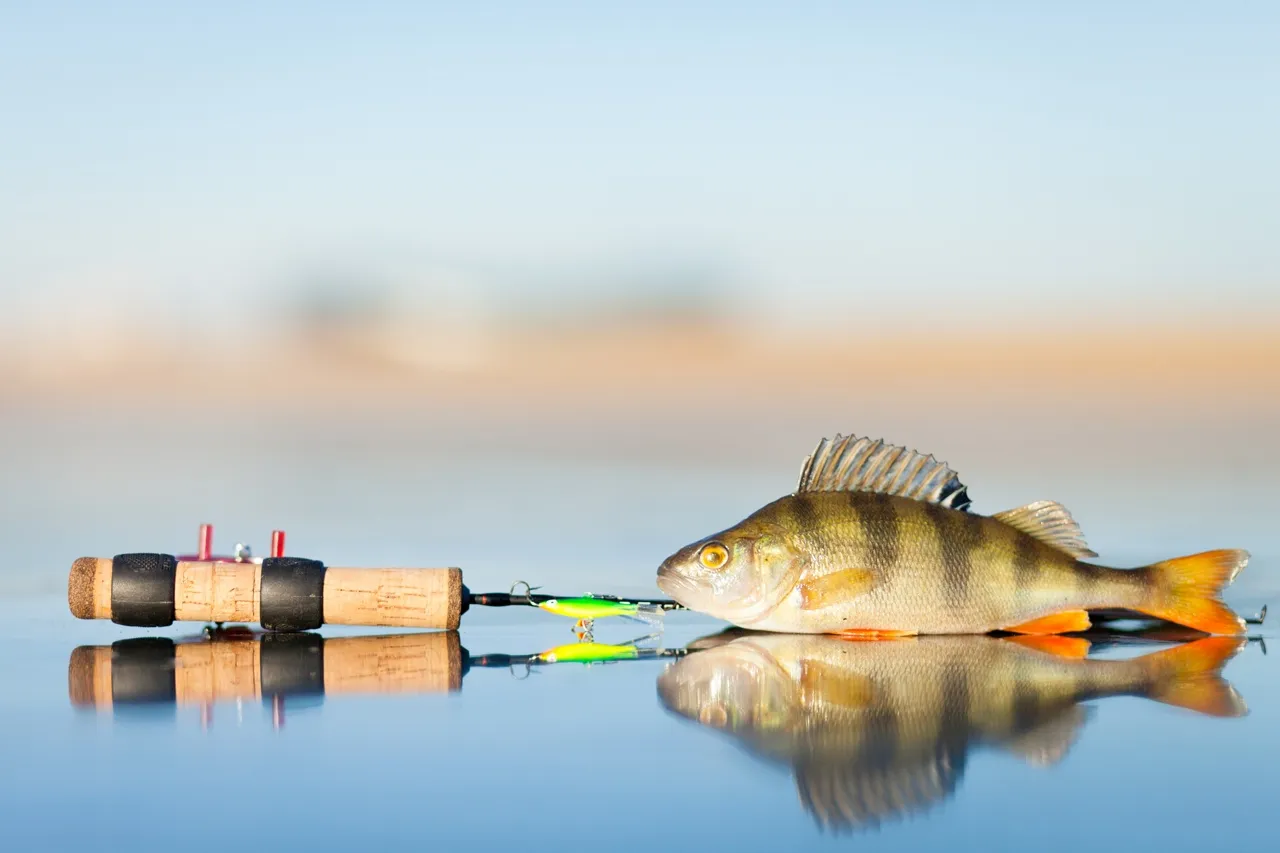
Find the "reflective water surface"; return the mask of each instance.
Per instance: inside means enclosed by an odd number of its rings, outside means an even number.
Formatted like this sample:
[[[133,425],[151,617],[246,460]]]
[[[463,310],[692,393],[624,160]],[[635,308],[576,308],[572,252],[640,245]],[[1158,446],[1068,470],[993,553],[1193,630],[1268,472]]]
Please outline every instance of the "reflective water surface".
[[[1280,779],[1275,733],[1280,703],[1275,657],[1264,654],[1265,640],[1189,639],[1179,631],[1093,632],[1086,638],[929,638],[881,642],[740,632],[686,613],[670,616],[665,634],[630,640],[626,623],[599,626],[594,643],[579,644],[563,624],[534,611],[483,613],[461,632],[269,636],[242,629],[212,635],[175,629],[141,634],[101,623],[70,623],[66,632],[23,635],[22,627],[53,600],[4,605],[4,684],[0,715],[4,728],[0,805],[14,849],[174,849],[220,849],[243,843],[337,849],[374,844],[381,849],[554,849],[593,842],[624,850],[734,847],[767,850],[856,844],[859,849],[1009,849],[1027,844],[1064,850],[1096,837],[1190,850],[1222,837],[1264,847],[1276,838],[1269,809]]]
[[[673,613],[655,638],[643,624],[600,620],[590,647],[577,644],[567,620],[529,608],[471,609],[457,634],[326,627],[315,636],[263,638],[250,631],[206,637],[197,623],[146,631],[71,618],[63,589],[74,558],[133,549],[190,549],[199,522],[214,522],[222,545],[244,538],[260,550],[272,525],[288,529],[290,552],[348,565],[461,565],[472,590],[504,590],[521,578],[554,593],[654,594],[653,570],[670,548],[748,513],[794,484],[791,455],[760,465],[686,457],[658,463],[509,454],[452,455],[453,439],[406,434],[389,447],[293,433],[268,439],[222,421],[198,438],[220,464],[173,490],[195,438],[102,434],[100,447],[60,441],[56,428],[0,422],[6,503],[0,521],[0,846],[4,850],[759,850],[892,850],[1273,849],[1280,840],[1274,806],[1280,791],[1280,663],[1275,652],[1277,579],[1269,473],[1205,475],[1180,488],[1177,520],[1166,513],[1169,477],[1118,472],[1110,488],[1096,471],[988,469],[965,473],[983,512],[1042,497],[1063,497],[1107,561],[1126,566],[1215,546],[1250,547],[1255,557],[1227,597],[1246,616],[1270,601],[1273,615],[1242,644],[1165,629],[1043,641],[977,637],[875,643],[744,634],[699,614]],[[810,450],[806,426],[794,459]]]

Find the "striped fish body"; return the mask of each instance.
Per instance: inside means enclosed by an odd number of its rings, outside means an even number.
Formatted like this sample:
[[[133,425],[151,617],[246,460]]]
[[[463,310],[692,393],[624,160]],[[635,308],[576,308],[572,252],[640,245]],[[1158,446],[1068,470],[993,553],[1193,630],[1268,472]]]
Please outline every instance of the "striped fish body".
[[[776,608],[746,627],[772,631],[829,632],[853,629],[917,633],[980,633],[1018,625],[1061,612],[1107,607],[1136,607],[1147,595],[1144,575],[1086,564],[997,519],[903,498],[863,492],[812,492],[784,497],[766,506],[745,521],[743,527],[784,529],[793,547],[808,558],[798,580]],[[869,574],[866,593],[842,589],[842,576],[850,569]],[[824,590],[824,606],[810,607],[816,589]]]
[[[745,637],[687,656],[661,676],[657,691],[666,708],[737,738],[759,756],[792,766],[803,803],[822,825],[841,827],[866,826],[899,814],[924,809],[953,794],[972,750],[984,746],[999,747],[1036,764],[1053,763],[1068,752],[1085,720],[1083,701],[1128,694],[1181,705],[1216,717],[1245,714],[1244,702],[1217,673],[1244,643],[1239,639],[1211,638],[1131,660],[1086,660],[1087,640],[1052,637],[935,637],[857,644],[831,637],[774,634]]]
[[[751,629],[800,633],[854,633],[865,635],[984,633],[1000,629],[1035,635],[1087,630],[1089,609],[1123,609],[1141,612],[1209,633],[1240,635],[1245,623],[1222,603],[1219,593],[1249,561],[1247,551],[1214,550],[1134,569],[1115,569],[1082,561],[1095,556],[1066,507],[1048,500],[985,516],[970,512],[967,491],[951,469],[931,458],[881,442],[839,437],[833,442],[823,441],[806,462],[797,491],[761,508],[737,525],[688,545],[665,560],[658,570],[658,587],[684,605]]]

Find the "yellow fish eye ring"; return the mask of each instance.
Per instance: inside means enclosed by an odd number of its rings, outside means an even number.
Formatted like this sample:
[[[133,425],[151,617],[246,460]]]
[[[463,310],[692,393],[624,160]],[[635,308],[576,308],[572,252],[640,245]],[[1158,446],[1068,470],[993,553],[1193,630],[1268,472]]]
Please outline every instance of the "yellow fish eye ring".
[[[702,548],[699,554],[699,561],[705,568],[713,570],[723,567],[729,561],[729,555],[727,550],[722,544],[713,542],[706,545]]]

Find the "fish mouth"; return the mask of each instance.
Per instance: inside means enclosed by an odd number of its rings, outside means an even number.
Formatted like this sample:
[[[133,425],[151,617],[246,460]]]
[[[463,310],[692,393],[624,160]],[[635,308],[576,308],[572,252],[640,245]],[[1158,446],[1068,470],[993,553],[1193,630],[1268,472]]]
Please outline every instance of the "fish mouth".
[[[680,679],[669,670],[659,677],[657,683],[657,690],[660,701],[668,711],[684,715],[680,708],[681,684]]]
[[[710,701],[709,686],[715,676],[715,668],[703,666],[689,667],[690,659],[686,658],[674,664],[661,674],[657,680],[657,691],[660,702],[667,711],[681,717],[698,722],[700,709]]]
[[[659,569],[657,575],[657,586],[664,593],[683,605],[690,606],[690,600],[697,597],[698,589],[697,585],[672,567],[668,563],[664,563]]]

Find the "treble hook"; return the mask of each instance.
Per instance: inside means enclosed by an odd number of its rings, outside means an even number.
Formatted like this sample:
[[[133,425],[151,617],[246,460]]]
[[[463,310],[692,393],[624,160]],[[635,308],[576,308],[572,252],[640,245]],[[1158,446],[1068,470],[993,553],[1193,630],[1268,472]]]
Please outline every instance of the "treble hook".
[[[533,591],[542,587],[532,587],[527,581],[519,580],[511,585],[508,595],[516,598],[516,589],[523,585],[526,591],[522,597],[527,601],[525,603],[532,605],[532,602],[529,600]]]

